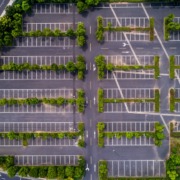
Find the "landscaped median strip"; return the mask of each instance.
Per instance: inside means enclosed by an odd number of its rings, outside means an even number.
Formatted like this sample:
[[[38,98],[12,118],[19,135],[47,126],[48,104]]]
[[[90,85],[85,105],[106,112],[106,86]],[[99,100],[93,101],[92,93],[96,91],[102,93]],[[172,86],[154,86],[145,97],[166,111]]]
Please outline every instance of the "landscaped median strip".
[[[160,94],[159,89],[154,89],[154,94],[155,92],[154,98],[104,98],[104,93],[103,89],[99,88],[98,91],[98,112],[104,112],[104,104],[107,103],[132,103],[130,102],[139,103],[154,103],[155,105],[154,110],[155,112],[159,112],[160,110]]]
[[[8,176],[12,178],[17,175],[23,177],[41,178],[52,179],[76,179],[82,179],[85,173],[85,168],[86,162],[83,156],[78,156],[78,161],[77,165],[69,165],[65,166],[57,165],[50,165],[28,166],[20,166],[15,164],[15,157],[13,156],[0,156],[0,167],[5,171],[7,171]]]
[[[104,138],[115,138],[120,139],[121,137],[125,137],[129,139],[136,138],[141,138],[139,137],[144,136],[148,138],[152,138],[154,139],[154,143],[156,146],[160,146],[162,145],[162,141],[165,137],[163,132],[165,127],[158,122],[156,122],[154,128],[154,132],[150,132],[132,131],[127,131],[111,132],[105,131],[106,125],[105,127],[105,123],[101,122],[100,121],[97,125],[98,137],[98,146],[100,147],[104,147]]]
[[[104,33],[105,31],[114,32],[112,31],[121,32],[131,32],[135,31],[140,32],[149,32],[150,34],[150,41],[153,41],[154,39],[154,18],[151,17],[149,21],[150,21],[150,23],[149,27],[124,27],[126,26],[118,27],[113,27],[111,23],[109,22],[107,26],[108,27],[103,27],[103,17],[99,16],[97,18],[97,24],[96,37],[97,41],[102,42],[104,39]]]
[[[10,140],[19,140],[23,142],[23,146],[28,146],[28,140],[38,138],[42,138],[40,139],[45,140],[49,138],[60,139],[77,139],[78,144],[76,144],[80,147],[85,147],[84,134],[84,123],[78,123],[78,131],[67,132],[63,131],[59,132],[47,132],[43,131],[39,132],[16,132],[12,131],[8,132],[0,132],[0,138],[6,138]]]
[[[78,112],[83,113],[85,109],[85,94],[84,90],[80,89],[78,89],[77,92],[77,98],[66,98],[62,97],[52,98],[35,98],[37,97],[29,98],[20,98],[22,99],[11,98],[7,99],[7,98],[0,99],[0,106],[4,106],[6,105],[10,106],[17,105],[21,106],[24,105],[29,105],[34,106],[32,105],[43,104],[41,103],[57,106],[63,106],[68,104],[75,105],[76,103],[78,111]]]
[[[124,65],[118,66],[120,65],[115,65],[111,63],[106,64],[105,59],[106,58],[102,55],[99,55],[95,57],[95,62],[97,66],[98,74],[98,79],[100,79],[100,80],[104,78],[105,78],[105,74],[107,71],[110,72],[117,70],[127,71],[134,70],[149,70],[154,69],[154,78],[157,79],[158,79],[160,75],[159,60],[159,56],[154,56],[154,65],[137,65],[139,64],[133,65]]]
[[[175,104],[179,102],[180,104],[180,98],[175,98],[175,89],[170,89],[169,93],[170,91],[170,111],[173,112],[174,112],[175,108]]]
[[[56,64],[54,63],[50,65],[46,65],[32,64],[25,62],[27,63],[18,64],[11,62],[7,64],[0,65],[0,70],[7,71],[16,71],[21,72],[25,70],[28,71],[48,71],[63,72],[69,72],[74,75],[76,75],[77,73],[78,79],[82,80],[85,78],[86,64],[85,58],[81,55],[78,55],[77,57],[77,61],[75,64],[72,60],[67,62],[64,66],[64,64]]]

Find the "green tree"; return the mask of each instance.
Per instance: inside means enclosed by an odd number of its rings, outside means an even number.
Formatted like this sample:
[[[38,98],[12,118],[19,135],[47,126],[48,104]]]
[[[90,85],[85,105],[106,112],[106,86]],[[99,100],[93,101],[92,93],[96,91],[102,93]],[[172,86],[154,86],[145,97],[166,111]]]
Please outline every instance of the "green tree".
[[[19,170],[19,167],[13,166],[12,166],[9,168],[8,169],[7,173],[10,178],[12,178],[16,175]]]
[[[74,176],[74,177],[78,179],[82,178],[83,174],[84,176],[84,172],[83,168],[79,167],[75,167]]]
[[[47,176],[48,168],[49,167],[39,167],[39,175],[37,175],[41,178],[45,178]]]
[[[23,1],[22,2],[22,10],[26,12],[30,10],[31,6],[30,7],[29,3],[25,0]]]
[[[27,177],[27,176],[29,172],[29,167],[21,167],[19,171],[18,170],[18,175],[23,177]]]
[[[70,29],[67,30],[66,35],[70,37],[75,37],[76,34],[75,34],[74,30],[70,28]]]
[[[100,0],[85,0],[86,4],[89,6],[97,6],[100,2]]]
[[[31,177],[38,178],[39,176],[39,168],[37,167],[31,167],[29,173],[30,178]]]
[[[65,167],[64,166],[61,166],[57,167],[57,174],[58,178],[63,179],[65,178]]]
[[[9,131],[7,135],[10,140],[18,139],[17,138],[17,136],[15,132],[11,131],[10,132]]]
[[[71,73],[76,73],[77,68],[76,67],[75,63],[71,61],[69,61],[66,65],[67,72],[68,71]]]
[[[65,171],[65,175],[68,177],[74,177],[74,167],[72,166],[66,166]]]
[[[48,171],[47,176],[49,179],[53,179],[57,177],[57,168],[54,166],[50,166],[49,168],[48,166]]]
[[[85,146],[85,141],[83,139],[79,139],[78,142],[78,146],[84,148]]]
[[[81,1],[78,1],[77,4],[78,12],[81,13],[82,13],[88,9],[88,8],[87,4]]]

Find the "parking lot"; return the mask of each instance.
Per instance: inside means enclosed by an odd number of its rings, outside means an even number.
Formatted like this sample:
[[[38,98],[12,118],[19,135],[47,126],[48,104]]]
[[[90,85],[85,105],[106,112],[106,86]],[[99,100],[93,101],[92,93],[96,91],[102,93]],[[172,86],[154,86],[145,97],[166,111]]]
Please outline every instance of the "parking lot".
[[[0,122],[0,132],[7,132],[11,131],[18,132],[34,132],[39,131],[39,132],[43,131],[48,132],[61,132],[72,131],[73,129],[73,123],[71,122]]]
[[[56,155],[24,155],[16,155],[15,157],[15,161],[16,165],[23,166],[36,166],[45,165],[43,166],[50,165],[70,165],[74,166],[78,164],[78,156],[74,155]]]
[[[0,80],[72,80],[73,78],[72,74],[68,73],[70,72],[62,71],[42,71],[44,70],[28,71],[25,70],[21,72],[15,71],[4,71],[0,72]],[[66,65],[68,62],[73,60],[73,57],[71,56],[1,56],[0,60],[2,64],[8,64],[12,62],[16,64],[18,64],[29,63],[30,65],[37,64],[41,66],[44,65],[52,65],[53,63],[59,65]]]
[[[154,65],[154,56],[146,56],[148,55],[141,56],[137,56],[137,58],[131,55],[112,55],[110,56],[105,56],[106,61],[106,65],[107,64],[111,63],[118,66],[123,66],[140,65],[144,66],[149,65]],[[150,79],[154,79],[154,70],[130,70],[126,71],[120,70],[115,70],[114,72],[117,79],[124,79],[128,80],[134,79],[143,80]],[[108,72],[106,74],[106,79],[110,80],[114,80],[114,77],[112,73]]]
[[[71,89],[0,89],[0,98],[23,98],[34,98],[32,97],[41,98],[45,98],[43,97],[50,98],[55,98],[59,97],[68,98],[72,98],[73,96],[73,90]],[[55,106],[44,104],[40,104],[32,106],[26,105],[19,105],[7,106],[9,105],[1,106],[0,109],[0,113],[44,113],[72,113],[73,111],[73,106],[71,105]]]
[[[165,165],[165,161],[161,160],[108,160],[108,176],[113,177],[161,177],[166,175]]]

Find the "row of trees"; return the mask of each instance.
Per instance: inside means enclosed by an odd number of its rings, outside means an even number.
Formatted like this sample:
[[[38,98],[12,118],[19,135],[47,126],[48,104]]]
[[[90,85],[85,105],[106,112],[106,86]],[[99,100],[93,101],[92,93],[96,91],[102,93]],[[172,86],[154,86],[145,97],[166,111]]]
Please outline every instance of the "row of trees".
[[[4,64],[0,66],[0,70],[7,71],[18,71],[20,72],[24,70],[32,71],[39,70],[43,70],[60,71],[66,71],[72,73],[74,75],[78,74],[78,79],[83,80],[85,76],[86,68],[86,63],[85,58],[81,55],[80,54],[77,58],[77,62],[75,64],[73,61],[69,61],[66,65],[61,64],[59,65],[54,63],[50,65],[42,65],[36,64],[30,65],[32,64],[25,62],[27,63],[18,64],[11,62],[7,64]]]
[[[7,99],[6,98],[0,99],[0,106],[9,105],[7,106],[20,105],[37,105],[41,103],[52,105],[60,106],[70,104],[74,104],[76,103],[76,99],[72,98],[67,99],[62,97],[52,98],[45,98],[39,99],[35,97],[32,98],[18,99],[13,98]]]
[[[78,165],[76,166],[41,166],[35,167],[31,166],[15,166],[15,160],[13,156],[1,156],[0,159],[0,167],[7,171],[9,177],[13,177],[17,174],[22,177],[27,177],[27,176],[35,178],[41,177],[40,178],[56,179],[54,178],[64,179],[68,178],[70,179],[72,178],[79,179],[83,177],[85,173],[85,162],[86,164],[84,157],[80,156],[78,160]]]

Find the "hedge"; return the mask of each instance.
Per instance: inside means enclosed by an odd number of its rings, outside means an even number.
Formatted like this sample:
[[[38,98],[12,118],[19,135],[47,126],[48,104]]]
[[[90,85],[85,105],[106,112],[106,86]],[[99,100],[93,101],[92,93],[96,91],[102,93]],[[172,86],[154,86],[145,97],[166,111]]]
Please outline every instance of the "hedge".
[[[169,59],[169,75],[170,79],[174,79],[175,77],[175,56],[173,55],[174,56],[170,56]]]
[[[0,66],[0,70],[7,71],[17,71],[22,72],[23,70],[32,71],[39,70],[44,71],[49,70],[57,72],[58,71],[66,71],[72,73],[74,75],[78,74],[78,79],[81,80],[83,80],[85,78],[86,64],[85,58],[81,55],[78,55],[77,57],[77,61],[75,64],[73,61],[69,61],[65,64],[67,65],[61,64],[56,64],[54,63],[50,65],[42,65],[36,64],[30,65],[32,64],[26,63],[18,64],[11,62],[7,64],[4,64]]]
[[[170,112],[174,112],[175,108],[175,90],[174,89],[170,89]]]
[[[150,37],[150,41],[153,41],[154,39],[154,18],[151,17],[150,20],[150,25],[149,29]]]
[[[65,178],[81,179],[85,174],[85,168],[86,162],[83,156],[79,156],[78,163],[77,165],[73,166],[56,166],[58,165],[50,166],[45,165],[39,166],[20,166],[15,164],[15,160],[14,156],[0,156],[0,166],[3,170],[7,171],[9,177],[13,178],[14,177],[17,175],[23,177],[42,178],[51,179],[58,178],[67,179]]]
[[[107,180],[108,173],[108,169],[107,162],[108,161],[102,160],[98,162],[98,172],[99,180]]]
[[[159,78],[160,74],[159,60],[160,59],[159,56],[154,56],[154,78],[157,79]]]
[[[85,91],[81,89],[78,89],[77,92],[77,96],[76,103],[78,110],[78,112],[83,113],[85,110]]]
[[[104,93],[103,89],[99,88],[98,91],[98,95],[97,93],[98,98],[97,96],[98,102],[98,112],[100,113],[104,112]]]
[[[155,105],[155,112],[160,112],[160,94],[159,89],[155,89],[155,97],[154,101]]]

